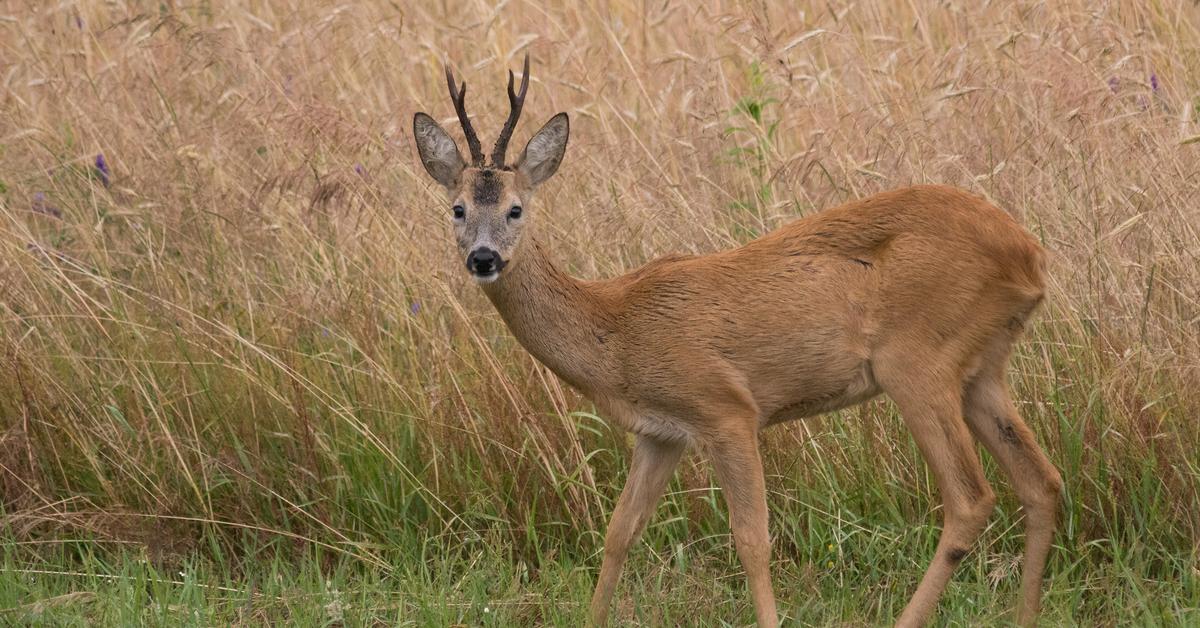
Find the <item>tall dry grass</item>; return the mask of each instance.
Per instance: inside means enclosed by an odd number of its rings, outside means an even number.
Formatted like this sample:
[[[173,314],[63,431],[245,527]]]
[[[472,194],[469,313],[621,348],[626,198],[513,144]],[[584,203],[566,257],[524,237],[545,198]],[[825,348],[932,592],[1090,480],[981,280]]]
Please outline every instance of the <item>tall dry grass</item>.
[[[952,184],[980,193],[1017,215],[1053,252],[1050,299],[1012,367],[1023,409],[1068,480],[1066,547],[1153,534],[1162,547],[1186,553],[1200,544],[1200,120],[1200,12],[1192,2],[914,3],[583,2],[547,8],[532,2],[274,2],[16,4],[0,10],[0,476],[6,534],[17,540],[88,535],[99,543],[135,543],[158,555],[237,555],[253,538],[317,545],[378,565],[395,539],[503,537],[522,555],[535,555],[547,534],[586,554],[594,548],[621,474],[623,439],[590,415],[590,406],[522,352],[453,254],[447,208],[416,160],[408,125],[415,110],[452,120],[440,66],[446,57],[470,85],[469,108],[488,142],[507,113],[502,74],[529,51],[535,63],[518,144],[555,111],[572,114],[572,137],[565,163],[530,215],[569,270],[586,278],[618,274],[669,251],[707,252],[741,243],[789,220],[877,191],[925,181]],[[833,488],[929,521],[936,501],[914,449],[886,403],[774,430],[765,437],[776,517],[805,511],[787,495]],[[682,501],[704,499],[704,466],[694,461],[684,470]],[[219,551],[198,543],[207,530],[220,540]]]

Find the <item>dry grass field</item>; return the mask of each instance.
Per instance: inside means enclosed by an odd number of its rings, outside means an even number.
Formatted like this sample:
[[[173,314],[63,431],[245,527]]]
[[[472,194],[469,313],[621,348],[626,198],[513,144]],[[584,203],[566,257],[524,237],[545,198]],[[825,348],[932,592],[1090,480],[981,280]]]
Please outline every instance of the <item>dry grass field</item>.
[[[11,1],[0,4],[0,624],[578,625],[584,618],[605,524],[627,469],[628,441],[515,343],[454,252],[448,207],[417,161],[410,130],[413,111],[426,110],[460,137],[441,71],[444,57],[470,85],[468,105],[488,146],[507,114],[504,74],[530,52],[533,76],[515,147],[557,110],[571,114],[572,135],[564,165],[531,209],[557,260],[579,277],[610,277],[668,252],[707,252],[741,244],[786,222],[854,198],[914,183],[950,183],[983,195],[1019,218],[1052,252],[1050,297],[1013,360],[1012,381],[1022,410],[1066,480],[1063,522],[1048,569],[1046,625],[1200,625],[1200,8],[1193,2],[777,2],[590,1],[549,6],[527,0],[311,2],[297,0]],[[934,547],[941,515],[932,481],[890,403],[882,400],[764,434],[777,593],[786,625],[886,625],[906,603]],[[744,625],[753,619],[718,492],[698,454],[689,456],[626,571],[614,616],[633,625]],[[1011,620],[1023,530],[1011,490],[985,457],[1001,501],[990,526],[942,599],[940,623],[989,626]]]

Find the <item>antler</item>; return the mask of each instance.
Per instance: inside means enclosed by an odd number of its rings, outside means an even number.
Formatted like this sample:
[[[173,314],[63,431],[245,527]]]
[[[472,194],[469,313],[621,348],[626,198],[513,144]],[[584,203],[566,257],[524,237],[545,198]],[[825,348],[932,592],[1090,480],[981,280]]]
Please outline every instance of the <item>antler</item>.
[[[504,168],[504,161],[508,143],[517,122],[520,116],[528,85],[530,63],[528,52],[524,58],[523,76],[519,94],[514,91],[514,76],[511,70],[509,71],[508,94],[510,105],[510,114],[495,144],[491,157],[493,165],[500,168]]]
[[[457,89],[451,70],[447,64],[445,68],[447,82],[451,98],[453,102],[471,154],[473,163],[477,165],[483,165],[484,157],[479,140],[472,126],[465,109],[465,100],[466,86],[465,81],[461,84],[461,89]]]

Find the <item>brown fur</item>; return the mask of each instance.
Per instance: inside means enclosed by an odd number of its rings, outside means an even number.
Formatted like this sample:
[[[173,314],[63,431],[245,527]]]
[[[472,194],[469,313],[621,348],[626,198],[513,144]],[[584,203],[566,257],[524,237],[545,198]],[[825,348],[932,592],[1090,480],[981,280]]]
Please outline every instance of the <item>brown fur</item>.
[[[495,204],[479,206],[470,197],[478,169],[425,160],[431,175],[444,178],[451,202],[465,205],[488,228],[488,243],[502,242],[506,269],[482,287],[516,337],[534,357],[593,400],[605,415],[637,436],[632,467],[606,536],[604,557],[591,608],[592,622],[603,625],[628,550],[650,517],[686,445],[693,444],[708,452],[728,505],[735,544],[746,571],[759,625],[775,626],[777,619],[768,566],[770,551],[764,483],[756,433],[770,425],[856,404],[884,392],[894,400],[936,479],[944,504],[944,529],[934,559],[896,625],[919,626],[929,618],[954,569],[980,534],[996,501],[976,455],[972,435],[988,449],[1011,478],[1027,514],[1026,554],[1018,621],[1033,624],[1038,611],[1042,574],[1053,533],[1061,480],[1013,406],[1003,375],[1011,346],[1044,293],[1044,254],[1039,244],[1006,213],[974,195],[945,186],[913,186],[842,205],[792,223],[742,247],[709,255],[662,258],[626,275],[601,281],[581,281],[559,271],[524,222],[514,227],[502,217],[518,201],[529,211],[535,186],[554,172],[566,144],[566,120],[557,116],[535,136]],[[423,119],[416,135],[432,138],[421,154],[452,154]],[[459,242],[465,255],[473,244],[459,225]]]
[[[674,464],[683,443],[697,443],[712,455],[735,516],[735,535],[751,578],[761,625],[772,624],[774,615],[765,561],[765,504],[755,434],[766,425],[853,405],[884,391],[894,396],[937,478],[946,502],[946,531],[935,560],[899,624],[919,625],[928,618],[953,568],[982,529],[994,502],[967,429],[975,430],[1012,478],[1032,518],[1020,618],[1029,623],[1037,613],[1042,568],[1052,532],[1060,481],[1004,393],[1004,363],[1016,333],[1009,321],[1024,321],[1043,296],[1043,251],[1007,214],[976,197],[948,187],[924,186],[890,192],[822,212],[784,227],[741,248],[710,255],[661,259],[623,277],[593,282],[574,280],[554,268],[539,243],[526,241],[507,274],[484,289],[520,341],[537,358],[592,399],[612,419],[639,436],[639,448],[667,449],[660,464]],[[622,553],[644,525],[666,479],[649,487],[633,485],[626,490],[644,497],[618,509],[592,616],[602,623]],[[637,471],[630,483],[647,474],[660,478],[664,470]]]

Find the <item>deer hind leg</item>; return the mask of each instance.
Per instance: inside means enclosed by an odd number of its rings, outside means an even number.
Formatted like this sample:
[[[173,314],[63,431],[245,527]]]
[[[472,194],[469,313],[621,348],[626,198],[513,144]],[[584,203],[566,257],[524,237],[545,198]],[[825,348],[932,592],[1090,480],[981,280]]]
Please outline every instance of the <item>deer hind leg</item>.
[[[914,369],[908,359],[897,359],[875,367],[881,384],[896,403],[922,454],[934,475],[943,501],[944,526],[935,554],[916,591],[897,622],[896,626],[921,626],[931,616],[955,568],[971,548],[984,528],[995,503],[994,493],[985,478],[972,438],[962,417],[961,380],[955,376],[941,376],[935,365]],[[911,351],[899,355],[912,356]]]
[[[989,450],[1011,482],[1025,513],[1026,521],[1026,544],[1017,620],[1020,625],[1033,625],[1039,612],[1043,573],[1055,529],[1062,484],[1061,477],[1036,442],[1032,432],[1018,414],[1005,380],[1005,368],[1011,339],[1001,339],[985,356],[985,361],[979,374],[965,386],[963,408],[968,425],[978,440]]]
[[[745,571],[755,610],[759,628],[772,628],[779,625],[769,569],[771,549],[768,527],[768,513],[763,470],[757,440],[757,430],[751,426],[743,429],[730,429],[704,443],[712,462],[718,483],[722,489],[729,511],[731,529],[739,558]]]
[[[660,441],[639,435],[635,446],[629,475],[616,505],[607,529],[601,570],[590,606],[591,621],[596,627],[605,625],[611,601],[630,547],[638,539],[663,493],[685,449],[684,442]]]

